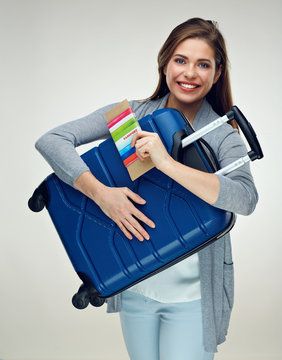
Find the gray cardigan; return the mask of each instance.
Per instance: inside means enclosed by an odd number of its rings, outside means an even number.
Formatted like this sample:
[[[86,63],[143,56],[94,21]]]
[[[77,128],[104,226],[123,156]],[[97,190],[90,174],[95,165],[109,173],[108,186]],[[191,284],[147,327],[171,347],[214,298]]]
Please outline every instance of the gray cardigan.
[[[234,298],[234,283],[233,264],[231,250],[230,235],[228,234],[199,252],[200,274],[204,337],[204,344],[207,352],[217,352],[217,345],[225,341]],[[62,125],[48,132],[37,141],[35,146],[52,167],[58,177],[71,186],[80,174],[89,169],[82,160],[74,148],[83,144],[100,139],[109,138],[109,132],[103,115],[116,104],[112,104],[94,112],[82,118]],[[247,164],[226,176],[219,176],[220,186],[219,196],[214,206],[239,214],[248,215],[253,211],[258,200],[258,196],[248,164]],[[246,154],[247,150],[238,132],[227,123],[203,137],[214,150],[221,167]],[[139,119],[156,110],[165,107],[168,95],[161,99],[153,101],[131,101],[130,104]],[[206,99],[201,106],[193,122],[193,127],[197,130],[218,117]],[[121,305],[120,294],[108,299],[108,312],[119,312]]]

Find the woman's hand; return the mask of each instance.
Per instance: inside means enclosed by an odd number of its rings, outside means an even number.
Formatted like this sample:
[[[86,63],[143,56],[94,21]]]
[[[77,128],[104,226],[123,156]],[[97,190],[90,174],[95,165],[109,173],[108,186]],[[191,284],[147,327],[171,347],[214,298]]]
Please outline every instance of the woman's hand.
[[[135,207],[132,201],[138,204],[144,204],[147,202],[137,194],[125,187],[119,188],[113,188],[106,186],[96,179],[90,171],[86,171],[77,178],[74,184],[75,188],[76,188],[95,202],[107,216],[111,218],[119,227],[128,239],[132,239],[133,234],[139,241],[143,241],[145,239],[149,240],[149,235],[139,222],[139,220],[154,229],[155,225],[151,220]]]
[[[149,235],[141,225],[138,220],[139,220],[154,229],[155,225],[151,220],[135,207],[132,201],[138,204],[145,204],[146,201],[127,187],[117,188],[106,187],[95,196],[95,201],[100,207],[102,211],[116,223],[128,239],[132,239],[132,233],[139,241],[143,241],[144,239],[149,240]]]
[[[156,133],[144,131],[139,131],[133,138],[131,144],[132,148],[134,145],[136,149],[136,153],[140,160],[144,160],[146,157],[150,157],[155,166],[160,170],[169,164],[173,160],[166,150],[158,134]]]

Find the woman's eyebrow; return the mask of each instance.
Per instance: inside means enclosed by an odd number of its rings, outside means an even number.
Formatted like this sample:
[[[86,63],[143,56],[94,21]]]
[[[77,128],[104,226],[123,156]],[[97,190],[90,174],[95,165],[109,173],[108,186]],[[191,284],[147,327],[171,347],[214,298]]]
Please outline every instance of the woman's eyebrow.
[[[200,62],[205,61],[211,63],[213,62],[209,59],[205,58],[201,58],[196,60]],[[187,60],[188,58],[188,57],[182,54],[175,54],[174,57],[181,57]]]
[[[184,55],[180,54],[175,54],[174,57],[181,57],[185,59],[188,59],[188,57]]]
[[[199,62],[203,61],[211,63],[213,62],[209,59],[203,58],[202,59],[198,59],[198,61],[201,61]]]

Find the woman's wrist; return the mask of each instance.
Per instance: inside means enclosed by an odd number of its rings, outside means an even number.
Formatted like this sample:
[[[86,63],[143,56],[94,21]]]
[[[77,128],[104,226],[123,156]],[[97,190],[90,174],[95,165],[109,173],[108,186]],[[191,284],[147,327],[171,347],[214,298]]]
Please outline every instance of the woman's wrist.
[[[75,188],[80,191],[85,195],[93,200],[93,201],[98,202],[101,197],[101,194],[107,187],[97,179],[94,176],[90,171],[87,171],[83,173],[75,180],[74,185]]]
[[[156,164],[157,169],[164,173],[165,174],[169,176],[170,176],[171,173],[173,173],[173,169],[175,165],[176,161],[169,155],[161,160],[157,166]]]

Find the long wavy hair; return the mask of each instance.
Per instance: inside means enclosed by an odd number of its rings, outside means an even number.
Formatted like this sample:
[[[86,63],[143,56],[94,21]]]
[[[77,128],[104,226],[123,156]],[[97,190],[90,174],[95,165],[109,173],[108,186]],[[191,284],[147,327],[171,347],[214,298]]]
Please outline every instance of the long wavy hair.
[[[233,104],[230,82],[229,67],[229,62],[224,38],[218,28],[216,22],[199,18],[192,18],[174,28],[160,50],[158,56],[158,65],[159,79],[158,84],[153,95],[148,98],[148,100],[156,100],[166,95],[169,91],[164,73],[164,68],[168,63],[178,45],[183,41],[189,38],[198,38],[207,42],[210,47],[214,50],[216,67],[217,71],[221,66],[221,74],[217,82],[212,87],[210,91],[206,96],[208,101],[218,115],[222,116],[229,111]],[[238,129],[238,126],[235,120],[229,122],[233,127]]]

